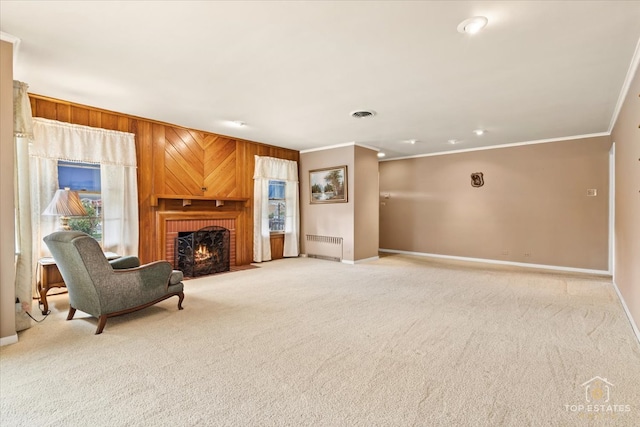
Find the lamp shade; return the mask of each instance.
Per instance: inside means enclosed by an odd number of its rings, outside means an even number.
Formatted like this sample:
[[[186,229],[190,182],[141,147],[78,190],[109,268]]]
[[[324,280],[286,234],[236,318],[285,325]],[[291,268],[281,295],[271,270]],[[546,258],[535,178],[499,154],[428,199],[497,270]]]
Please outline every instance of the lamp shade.
[[[56,192],[53,198],[47,207],[43,212],[43,215],[74,216],[86,216],[87,213],[79,198],[78,194],[68,188],[55,190]]]

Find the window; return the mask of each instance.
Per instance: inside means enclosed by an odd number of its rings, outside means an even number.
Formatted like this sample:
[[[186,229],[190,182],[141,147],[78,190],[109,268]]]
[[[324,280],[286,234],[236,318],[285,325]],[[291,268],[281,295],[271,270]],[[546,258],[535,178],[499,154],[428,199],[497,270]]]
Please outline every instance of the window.
[[[84,217],[76,217],[70,218],[69,223],[70,229],[81,231],[90,235],[100,242],[102,242],[102,205],[100,164],[58,161],[58,180],[59,188],[70,188],[72,191],[76,191],[88,215]]]
[[[270,232],[284,232],[285,220],[285,181],[269,180],[269,228]]]

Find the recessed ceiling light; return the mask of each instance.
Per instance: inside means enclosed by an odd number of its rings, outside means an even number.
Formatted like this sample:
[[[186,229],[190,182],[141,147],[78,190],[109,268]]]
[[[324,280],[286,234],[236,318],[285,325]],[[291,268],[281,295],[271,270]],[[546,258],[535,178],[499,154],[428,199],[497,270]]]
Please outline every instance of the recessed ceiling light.
[[[474,16],[476,17],[469,18],[461,22],[457,27],[457,31],[461,33],[471,34],[475,34],[481,30],[487,25],[488,21],[487,17],[481,16]]]
[[[351,116],[355,118],[362,118],[371,117],[375,115],[375,111],[369,110],[358,110],[350,113]]]
[[[459,140],[455,139],[450,139],[449,138],[448,143],[453,144],[455,144],[459,142]]]
[[[382,152],[378,152],[377,155],[380,158],[382,158],[386,156],[386,154]]]
[[[412,145],[416,145],[414,144],[418,141],[414,139],[411,139],[406,142]]]
[[[480,136],[487,132],[486,131],[482,129],[477,129],[472,132],[474,133],[478,136]]]

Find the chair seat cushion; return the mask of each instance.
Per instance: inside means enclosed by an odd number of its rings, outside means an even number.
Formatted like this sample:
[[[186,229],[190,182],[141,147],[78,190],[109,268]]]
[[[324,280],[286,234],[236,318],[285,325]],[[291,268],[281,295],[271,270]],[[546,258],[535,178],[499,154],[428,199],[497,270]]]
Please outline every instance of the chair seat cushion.
[[[183,280],[183,272],[179,270],[173,270],[170,276],[169,280],[169,284],[171,285],[175,285],[179,283]]]

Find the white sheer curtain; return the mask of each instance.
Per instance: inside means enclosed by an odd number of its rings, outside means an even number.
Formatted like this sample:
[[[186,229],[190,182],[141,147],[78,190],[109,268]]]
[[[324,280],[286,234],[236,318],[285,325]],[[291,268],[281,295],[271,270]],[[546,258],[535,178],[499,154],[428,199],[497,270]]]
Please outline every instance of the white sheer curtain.
[[[294,257],[299,255],[299,210],[298,171],[297,162],[282,159],[260,156],[255,156],[254,189],[254,244],[253,257],[254,261],[259,262],[271,260],[269,218],[269,180],[276,180],[285,181],[285,220],[284,257]]]
[[[15,154],[14,163],[14,204],[16,216],[15,220],[16,262],[15,293],[23,304],[23,308],[30,312],[33,292],[34,276],[37,260],[33,255],[33,242],[31,206],[31,182],[29,170],[29,144],[33,136],[32,113],[27,91],[28,84],[17,81],[13,81],[14,131]],[[21,313],[16,313],[16,332],[29,328],[32,324],[31,319]]]
[[[31,162],[31,177],[35,185],[32,192],[38,195],[34,199],[32,210],[37,217],[34,221],[34,230],[39,230],[37,238],[40,257],[49,255],[46,246],[40,243],[43,237],[55,230],[57,219],[40,215],[50,201],[58,186],[57,167],[58,160],[101,164],[101,178],[103,214],[103,250],[125,255],[138,255],[138,207],[135,145],[134,134],[65,123],[34,117],[34,141],[30,148]]]

